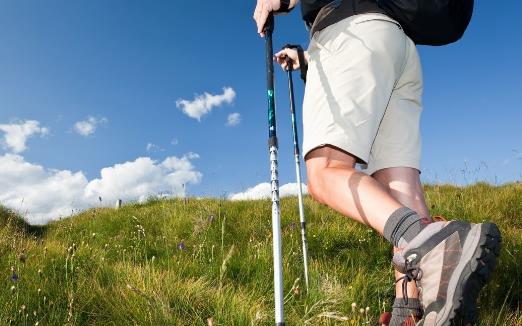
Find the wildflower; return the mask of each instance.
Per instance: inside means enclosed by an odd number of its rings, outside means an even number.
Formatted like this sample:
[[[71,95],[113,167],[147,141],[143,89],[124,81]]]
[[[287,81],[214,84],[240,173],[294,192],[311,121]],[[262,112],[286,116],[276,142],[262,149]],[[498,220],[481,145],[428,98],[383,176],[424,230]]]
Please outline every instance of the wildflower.
[[[354,313],[357,306],[355,302],[354,301],[351,305],[352,309],[352,313],[353,311]]]
[[[366,314],[369,312],[370,308],[370,307],[367,306],[365,310]]]
[[[182,241],[178,244],[177,248],[180,250],[185,250],[186,248],[186,247],[183,241]]]
[[[13,292],[17,289],[16,288],[13,284],[10,289],[12,293]]]
[[[38,288],[37,293],[38,291],[38,295],[40,295],[42,290],[40,289],[42,288]]]
[[[359,314],[364,314],[365,310],[366,309],[360,308],[359,312],[361,313]]]
[[[92,235],[93,239],[96,235],[96,233],[93,232]]]
[[[208,218],[208,222],[210,223],[214,222],[215,218],[215,216],[214,215],[210,215]]]
[[[11,278],[12,281],[15,282],[19,280],[19,276],[14,272],[13,271]]]
[[[26,307],[25,305],[22,305],[21,308],[22,311],[25,311]]]
[[[41,276],[43,275],[43,271],[40,269],[38,269],[38,275]]]
[[[37,321],[34,326],[39,326],[39,322]]]
[[[295,230],[296,226],[296,224],[297,223],[293,222],[290,224],[290,228],[292,231]]]

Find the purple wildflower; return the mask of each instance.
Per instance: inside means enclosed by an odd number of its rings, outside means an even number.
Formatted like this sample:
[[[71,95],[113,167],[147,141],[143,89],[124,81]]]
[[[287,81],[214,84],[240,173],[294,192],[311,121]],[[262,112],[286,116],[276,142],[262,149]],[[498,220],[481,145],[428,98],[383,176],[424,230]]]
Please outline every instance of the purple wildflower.
[[[180,250],[185,250],[186,248],[186,247],[183,241],[182,241],[178,244],[177,248]]]
[[[19,280],[19,276],[14,272],[13,271],[11,278],[12,281],[15,282]]]

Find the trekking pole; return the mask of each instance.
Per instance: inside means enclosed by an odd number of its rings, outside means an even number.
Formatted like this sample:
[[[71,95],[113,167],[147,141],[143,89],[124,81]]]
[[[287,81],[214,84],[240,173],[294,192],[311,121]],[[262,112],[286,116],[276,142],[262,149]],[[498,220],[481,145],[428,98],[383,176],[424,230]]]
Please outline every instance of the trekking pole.
[[[286,59],[287,66],[288,82],[290,102],[290,107],[292,123],[293,136],[296,177],[298,185],[298,196],[299,212],[301,228],[302,249],[303,253],[304,273],[306,288],[307,294],[309,290],[308,263],[307,247],[306,228],[306,223],[304,214],[304,210],[302,188],[301,178],[300,157],[300,153],[298,141],[298,135],[295,108],[293,81],[292,75],[293,69],[293,60],[287,56]]]
[[[278,145],[276,131],[276,116],[275,107],[274,84],[273,52],[272,39],[272,35],[274,28],[274,18],[271,12],[267,19],[265,26],[266,59],[267,75],[268,114],[269,132],[269,138],[268,142],[270,158],[271,174],[272,221],[273,247],[274,283],[275,321],[277,326],[284,326],[283,293],[282,256],[281,247],[280,206],[279,196],[278,169],[277,157]]]

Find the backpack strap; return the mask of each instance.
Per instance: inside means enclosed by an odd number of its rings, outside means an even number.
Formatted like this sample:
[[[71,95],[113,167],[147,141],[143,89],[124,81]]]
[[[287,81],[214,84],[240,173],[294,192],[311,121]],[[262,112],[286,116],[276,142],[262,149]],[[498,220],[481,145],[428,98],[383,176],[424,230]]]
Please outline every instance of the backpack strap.
[[[306,78],[308,67],[308,65],[304,57],[304,52],[303,48],[299,45],[286,44],[283,48],[284,49],[288,48],[297,50],[298,57],[300,69],[301,74],[300,75],[301,78],[306,85]]]

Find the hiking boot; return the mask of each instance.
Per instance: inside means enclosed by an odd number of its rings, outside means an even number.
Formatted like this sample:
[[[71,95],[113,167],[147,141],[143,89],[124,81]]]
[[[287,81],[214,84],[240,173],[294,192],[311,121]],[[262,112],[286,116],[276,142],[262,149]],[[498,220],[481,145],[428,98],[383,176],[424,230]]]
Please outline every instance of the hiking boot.
[[[403,291],[407,300],[406,283],[415,279],[418,288],[420,301],[424,311],[424,317],[417,325],[435,326],[455,324],[460,325],[473,324],[477,318],[476,300],[481,289],[489,279],[490,275],[496,264],[496,258],[500,253],[501,239],[500,231],[494,223],[473,224],[461,221],[441,221],[429,224],[410,242],[403,248],[394,254],[393,261],[399,271],[404,274]]]

